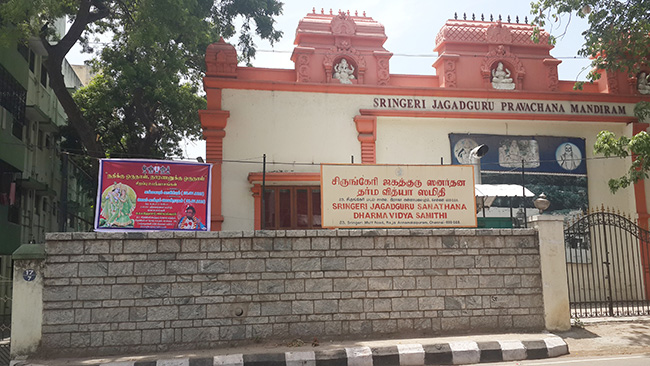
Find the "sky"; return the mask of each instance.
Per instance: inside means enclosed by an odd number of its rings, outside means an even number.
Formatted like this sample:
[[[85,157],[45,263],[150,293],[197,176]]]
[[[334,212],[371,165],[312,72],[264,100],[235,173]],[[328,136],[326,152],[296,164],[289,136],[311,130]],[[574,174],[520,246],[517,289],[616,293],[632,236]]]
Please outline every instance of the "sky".
[[[508,15],[513,19],[518,15],[521,22],[526,16],[530,17],[530,0],[455,0],[451,1],[429,0],[402,0],[398,1],[376,0],[332,0],[324,1],[284,0],[283,15],[276,17],[276,28],[284,32],[283,38],[272,46],[268,42],[257,39],[256,43],[258,52],[252,63],[254,67],[293,69],[294,65],[290,58],[298,22],[315,8],[318,13],[322,8],[328,14],[330,9],[336,14],[338,10],[363,13],[382,24],[388,39],[384,45],[385,49],[393,53],[390,63],[390,73],[398,74],[435,75],[435,69],[431,66],[436,59],[436,55],[433,51],[436,35],[447,20],[454,18],[454,13],[458,14],[459,20],[465,12],[469,20],[473,12],[478,20],[483,13],[488,20],[491,13],[496,20],[500,14],[505,21]],[[588,70],[589,60],[579,57],[577,52],[585,41],[581,34],[587,27],[586,20],[573,16],[568,23],[566,18],[560,23],[545,27],[546,31],[559,38],[555,48],[551,51],[551,55],[563,61],[558,68],[559,80],[585,80]],[[205,158],[205,141],[196,142],[184,141],[185,157],[193,160],[199,156]],[[67,57],[70,64],[80,64],[91,56],[80,53],[80,47],[75,46]],[[227,41],[236,44],[236,37]]]

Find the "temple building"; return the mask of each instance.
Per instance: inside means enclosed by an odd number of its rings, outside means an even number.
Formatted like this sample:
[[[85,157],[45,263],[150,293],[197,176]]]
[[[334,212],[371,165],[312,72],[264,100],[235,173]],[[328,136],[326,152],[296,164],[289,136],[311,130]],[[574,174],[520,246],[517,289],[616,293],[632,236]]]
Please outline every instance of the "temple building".
[[[551,202],[550,213],[565,214],[601,205],[632,214],[643,228],[648,226],[647,183],[642,182],[612,195],[607,183],[610,178],[624,175],[632,160],[596,156],[592,150],[598,133],[605,129],[629,137],[649,127],[634,117],[634,105],[641,100],[650,101],[649,68],[638,75],[603,72],[601,80],[585,84],[583,90],[573,90],[574,82],[558,80],[558,59],[550,55],[549,35],[542,31],[539,43],[531,40],[533,26],[526,24],[449,19],[435,37],[435,75],[399,75],[390,73],[392,52],[382,47],[387,39],[383,26],[368,15],[332,14],[313,11],[298,23],[292,56],[294,69],[273,69],[238,66],[236,48],[222,40],[209,46],[206,55],[207,72],[204,81],[208,109],[200,111],[208,162],[213,163],[212,230],[309,229],[321,226],[320,164],[402,164],[409,165],[470,164],[469,151],[481,144],[489,145],[489,151],[481,160],[482,183],[522,183],[535,194],[545,193]],[[262,200],[262,184],[267,188]]]

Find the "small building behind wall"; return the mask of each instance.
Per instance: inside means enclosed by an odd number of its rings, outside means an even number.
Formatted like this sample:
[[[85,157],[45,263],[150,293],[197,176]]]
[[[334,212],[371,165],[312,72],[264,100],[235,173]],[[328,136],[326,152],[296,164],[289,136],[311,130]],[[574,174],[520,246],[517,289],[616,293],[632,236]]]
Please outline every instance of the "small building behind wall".
[[[631,136],[647,128],[632,115],[635,103],[649,98],[637,90],[636,78],[610,73],[579,91],[573,91],[573,81],[558,81],[557,66],[561,61],[551,56],[547,33],[543,32],[540,43],[531,42],[532,26],[527,24],[458,20],[448,20],[435,39],[435,50],[440,55],[433,65],[437,75],[396,75],[390,73],[391,52],[383,47],[387,37],[382,25],[370,17],[344,14],[333,15],[314,12],[306,15],[298,24],[293,55],[294,69],[268,69],[238,66],[235,48],[222,40],[209,46],[206,56],[207,72],[204,82],[209,107],[200,113],[207,144],[207,160],[215,164],[212,209],[212,227],[216,230],[289,229],[320,227],[320,186],[319,163],[347,163],[368,164],[466,164],[467,152],[474,145],[486,142],[491,145],[489,154],[482,159],[483,183],[521,183],[522,164],[526,174],[526,187],[543,184],[553,185],[561,192],[571,192],[576,199],[554,199],[553,193],[546,192],[554,210],[566,203],[565,212],[602,204],[626,212],[636,213],[647,228],[646,184],[639,184],[612,195],[607,185],[608,179],[625,173],[631,162],[618,159],[594,159],[593,147],[598,131],[609,130],[619,135]],[[265,153],[267,161],[265,183],[267,189],[265,199],[261,200],[262,170],[261,158]]]

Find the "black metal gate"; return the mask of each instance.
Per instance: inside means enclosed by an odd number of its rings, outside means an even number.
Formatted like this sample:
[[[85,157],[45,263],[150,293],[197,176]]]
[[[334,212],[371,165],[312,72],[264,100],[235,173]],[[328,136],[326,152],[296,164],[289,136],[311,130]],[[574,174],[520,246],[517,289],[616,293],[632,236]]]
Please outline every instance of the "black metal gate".
[[[566,225],[564,232],[570,307],[572,318],[615,316],[650,315],[650,232],[639,227],[627,217],[603,209],[579,217],[574,221]]]

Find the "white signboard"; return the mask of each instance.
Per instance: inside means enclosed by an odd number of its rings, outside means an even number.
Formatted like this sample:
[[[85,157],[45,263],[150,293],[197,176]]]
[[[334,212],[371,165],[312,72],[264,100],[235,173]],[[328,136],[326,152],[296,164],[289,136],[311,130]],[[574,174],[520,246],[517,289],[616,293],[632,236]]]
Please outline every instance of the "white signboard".
[[[436,166],[414,165],[321,165],[322,213],[322,226],[326,228],[399,228],[430,227],[477,227],[473,166],[457,165]]]

